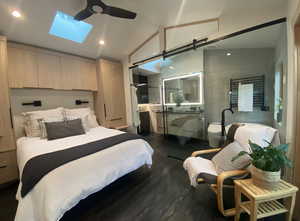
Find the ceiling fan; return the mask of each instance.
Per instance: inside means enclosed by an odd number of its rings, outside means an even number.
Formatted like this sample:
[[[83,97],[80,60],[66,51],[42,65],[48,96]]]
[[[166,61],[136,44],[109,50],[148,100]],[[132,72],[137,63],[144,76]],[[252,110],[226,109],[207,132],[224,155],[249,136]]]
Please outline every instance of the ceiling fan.
[[[116,17],[128,19],[135,19],[137,14],[133,12],[123,9],[120,8],[107,5],[100,0],[87,0],[87,4],[86,8],[81,11],[76,15],[75,15],[74,19],[80,21],[85,19],[93,15],[98,13],[105,14]]]

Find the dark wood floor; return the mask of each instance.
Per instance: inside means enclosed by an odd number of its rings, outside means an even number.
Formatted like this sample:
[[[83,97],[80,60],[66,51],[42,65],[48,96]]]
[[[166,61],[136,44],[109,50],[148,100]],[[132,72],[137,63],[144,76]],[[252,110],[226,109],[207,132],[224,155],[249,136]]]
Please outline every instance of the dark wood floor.
[[[75,207],[64,215],[62,221],[136,221],[156,221],[160,220],[169,221],[230,221],[234,219],[230,218],[224,218],[217,210],[215,195],[209,189],[207,185],[202,185],[197,189],[190,187],[188,178],[182,166],[182,162],[168,157],[170,155],[177,158],[186,158],[193,150],[206,147],[206,144],[191,144],[182,146],[177,139],[166,140],[159,136],[150,135],[146,138],[152,146],[155,152],[153,159],[153,165],[152,169],[142,168],[120,179],[104,189],[82,201]],[[13,220],[17,205],[15,198],[15,193],[18,185],[13,185],[8,188],[0,190],[0,220],[7,221]],[[285,219],[277,216],[267,220],[277,221]],[[248,216],[244,215],[241,220],[248,220]]]

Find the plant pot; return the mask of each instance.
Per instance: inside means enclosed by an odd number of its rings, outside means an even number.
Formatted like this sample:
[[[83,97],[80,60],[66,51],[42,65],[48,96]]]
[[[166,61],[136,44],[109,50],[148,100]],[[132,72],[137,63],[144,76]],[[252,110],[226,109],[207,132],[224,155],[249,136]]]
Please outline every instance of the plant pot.
[[[251,169],[251,173],[254,186],[255,185],[261,188],[268,189],[272,189],[276,188],[280,181],[281,177],[281,171],[275,172],[264,171],[255,167],[256,166],[252,166]]]

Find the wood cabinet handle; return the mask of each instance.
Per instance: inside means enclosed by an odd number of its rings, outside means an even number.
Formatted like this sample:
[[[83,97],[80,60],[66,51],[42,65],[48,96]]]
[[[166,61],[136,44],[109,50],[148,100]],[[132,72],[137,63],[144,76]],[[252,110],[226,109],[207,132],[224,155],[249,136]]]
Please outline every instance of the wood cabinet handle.
[[[118,118],[111,119],[111,121],[123,120],[122,119],[122,117]]]
[[[106,109],[106,105],[104,103],[104,110],[105,120],[107,118]]]
[[[6,168],[7,166],[5,161],[4,164],[0,165],[0,169]]]

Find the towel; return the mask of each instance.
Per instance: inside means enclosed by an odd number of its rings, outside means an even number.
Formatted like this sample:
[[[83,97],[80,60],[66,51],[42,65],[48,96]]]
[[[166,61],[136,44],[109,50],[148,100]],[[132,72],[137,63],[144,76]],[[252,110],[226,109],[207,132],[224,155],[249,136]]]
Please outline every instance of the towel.
[[[210,160],[205,159],[201,157],[188,157],[184,162],[183,166],[184,168],[187,172],[189,176],[191,185],[192,186],[196,187],[198,185],[197,180],[198,175],[202,173],[210,174],[214,176],[217,176],[217,173],[216,168],[213,162]]]
[[[253,84],[239,84],[238,93],[238,111],[248,112],[252,112],[253,110]]]

